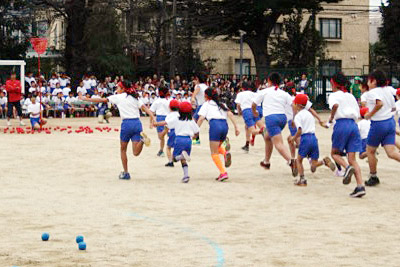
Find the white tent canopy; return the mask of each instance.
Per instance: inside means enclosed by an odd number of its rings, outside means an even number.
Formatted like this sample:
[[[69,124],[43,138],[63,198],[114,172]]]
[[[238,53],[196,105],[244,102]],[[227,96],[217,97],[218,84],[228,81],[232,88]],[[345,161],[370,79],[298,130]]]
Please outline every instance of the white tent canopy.
[[[0,60],[0,66],[20,66],[20,76],[21,88],[23,95],[25,92],[25,68],[26,62],[22,60]]]

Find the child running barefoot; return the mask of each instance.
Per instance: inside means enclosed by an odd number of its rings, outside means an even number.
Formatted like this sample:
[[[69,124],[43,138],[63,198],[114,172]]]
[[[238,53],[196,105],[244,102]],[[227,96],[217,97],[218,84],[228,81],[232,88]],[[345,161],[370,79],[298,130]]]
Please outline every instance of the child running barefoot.
[[[117,106],[122,120],[120,136],[120,147],[121,159],[124,171],[119,175],[119,179],[128,180],[130,179],[130,175],[128,171],[128,167],[127,148],[130,140],[132,141],[133,147],[133,152],[134,156],[139,156],[143,148],[143,144],[149,147],[151,141],[143,131],[142,125],[140,119],[140,113],[139,109],[141,109],[150,115],[150,125],[152,126],[155,119],[153,113],[147,108],[144,105],[139,99],[138,93],[125,82],[120,82],[117,86],[117,94],[104,98],[94,98],[80,97],[80,100],[97,103],[107,103],[109,102]]]
[[[275,147],[291,168],[292,174],[295,178],[298,174],[295,159],[291,158],[290,152],[284,144],[281,132],[286,125],[287,121],[286,113],[288,106],[292,107],[292,99],[289,94],[279,89],[279,86],[281,82],[281,76],[277,73],[270,73],[268,80],[269,87],[259,92],[253,100],[252,109],[255,116],[258,115],[257,109],[257,105],[262,103],[263,107],[263,115],[265,118],[266,132],[264,136],[265,140],[265,159],[259,164],[266,169],[270,169],[270,159],[272,155],[273,148]]]
[[[182,180],[183,183],[188,183],[190,179],[188,171],[188,166],[187,162],[191,161],[190,160],[190,156],[192,143],[192,137],[198,134],[200,129],[196,123],[192,119],[192,107],[191,103],[187,102],[180,102],[179,105],[179,116],[168,116],[166,121],[168,129],[175,129],[175,134],[176,136],[174,144],[173,158],[175,162],[180,161],[183,169],[184,176]]]
[[[158,122],[165,121],[165,119],[169,112],[169,102],[166,98],[169,91],[167,87],[161,87],[159,90],[159,98],[156,99],[151,105],[150,109],[156,116],[156,121]],[[164,156],[164,152],[163,152],[165,144],[165,134],[163,134],[164,128],[164,126],[159,126],[155,129],[157,129],[158,137],[160,141],[160,148],[158,153],[157,154],[158,158]]]
[[[333,123],[333,119],[336,121],[332,136],[332,149],[331,154],[333,159],[345,169],[345,174],[343,180],[343,184],[347,185],[351,182],[351,178],[354,173],[357,182],[357,186],[354,191],[349,195],[352,197],[361,197],[366,194],[364,186],[362,184],[361,170],[356,160],[356,153],[361,151],[361,139],[359,130],[356,121],[360,116],[360,110],[357,101],[353,95],[347,92],[346,87],[348,83],[347,79],[341,72],[332,76],[331,83],[333,91],[329,98],[329,105],[331,112],[329,124]],[[342,158],[342,151],[347,153],[348,162]]]
[[[32,130],[40,130],[40,126],[43,125],[47,124],[47,120],[43,118],[41,118],[42,116],[43,110],[41,110],[40,105],[40,103],[36,101],[36,97],[31,97],[31,103],[28,107],[27,110],[30,115],[30,120],[32,128]]]
[[[242,91],[237,95],[235,102],[237,105],[238,113],[243,116],[246,128],[246,144],[242,149],[247,152],[249,151],[249,144],[254,145],[254,140],[256,135],[263,133],[264,127],[260,116],[256,117],[254,115],[251,108],[252,106],[253,98],[255,97],[255,93],[250,89],[252,89],[247,83],[243,83],[242,87]],[[258,129],[255,128],[258,126]]]
[[[211,156],[220,173],[219,177],[215,180],[222,182],[228,179],[228,174],[225,169],[231,166],[231,155],[229,151],[230,146],[227,137],[229,126],[228,128],[227,118],[229,117],[234,126],[236,137],[240,133],[236,124],[233,113],[227,108],[225,104],[220,103],[220,100],[217,91],[210,88],[208,88],[205,93],[206,102],[202,106],[199,112],[198,111],[199,118],[197,122],[200,128],[206,118],[209,122],[209,133]],[[220,153],[223,157],[224,155],[225,167],[224,167],[220,158]],[[221,145],[226,141],[226,149]]]
[[[164,131],[163,132],[164,135],[168,132],[167,151],[168,163],[164,165],[167,167],[174,167],[172,152],[171,150],[174,146],[176,136],[174,128],[165,127]],[[170,110],[171,112],[166,116],[165,121],[155,123],[156,128],[157,127],[162,126],[166,126],[168,121],[174,120],[175,118],[179,118],[179,106],[180,102],[176,100],[171,100],[169,104]]]
[[[300,94],[295,97],[294,102],[295,108],[297,112],[294,121],[297,131],[295,135],[290,137],[289,140],[292,144],[300,137],[300,142],[298,156],[296,161],[300,179],[295,182],[295,185],[300,186],[307,186],[307,181],[304,176],[304,168],[302,163],[304,158],[311,158],[311,172],[315,172],[317,168],[323,165],[327,166],[333,171],[335,170],[335,166],[329,157],[325,157],[324,160],[319,161],[319,152],[318,141],[315,135],[315,120],[312,114],[308,111],[306,107],[308,102],[308,96],[304,94]]]
[[[367,144],[367,140],[370,129],[371,123],[370,121],[365,119],[365,113],[366,115],[369,111],[370,110],[366,107],[364,107],[360,109],[360,112],[362,120],[361,119],[358,123],[358,127],[359,129],[362,142],[362,148],[359,157],[360,159],[364,159],[367,158],[367,154],[366,150]]]

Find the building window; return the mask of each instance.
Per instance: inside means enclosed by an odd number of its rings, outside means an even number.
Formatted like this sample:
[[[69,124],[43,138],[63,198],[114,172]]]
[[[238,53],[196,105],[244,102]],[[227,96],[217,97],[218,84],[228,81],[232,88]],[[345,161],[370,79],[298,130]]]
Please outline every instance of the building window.
[[[274,27],[271,32],[272,35],[282,35],[283,31],[283,24],[281,23],[276,23],[274,26]]]
[[[338,72],[341,71],[342,61],[340,60],[323,60],[325,61],[320,61],[320,66],[321,72],[323,76],[332,76]]]
[[[342,39],[342,20],[340,19],[320,19],[320,32],[323,38],[330,39]]]
[[[250,63],[251,63],[250,59],[243,59],[242,70],[242,74],[245,75],[249,75],[251,74],[250,65],[251,67]],[[235,59],[235,73],[236,75],[240,75],[240,59]]]
[[[150,27],[151,21],[150,17],[148,17],[142,16],[144,17],[140,17],[138,21],[138,31],[141,32],[148,32],[150,31]]]

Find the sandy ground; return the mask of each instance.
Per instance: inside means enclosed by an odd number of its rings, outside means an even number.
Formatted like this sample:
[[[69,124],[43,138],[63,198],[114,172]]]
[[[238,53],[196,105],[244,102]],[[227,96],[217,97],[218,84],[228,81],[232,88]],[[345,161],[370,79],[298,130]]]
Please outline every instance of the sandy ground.
[[[153,142],[150,148],[145,148],[140,158],[129,155],[129,165],[133,180],[120,182],[117,177],[121,169],[119,154],[119,133],[68,134],[64,133],[25,135],[0,134],[0,266],[251,266],[400,266],[399,203],[400,187],[398,163],[387,159],[382,149],[379,158],[381,185],[376,188],[367,188],[367,196],[361,200],[348,198],[356,183],[346,186],[325,167],[319,169],[315,175],[310,174],[308,163],[305,163],[309,185],[306,189],[293,186],[290,171],[283,159],[275,151],[272,161],[272,169],[267,171],[259,167],[259,162],[263,157],[264,146],[260,138],[256,140],[256,146],[246,155],[240,148],[244,142],[244,134],[236,138],[231,131],[233,165],[229,171],[231,179],[226,183],[218,183],[213,179],[219,174],[209,155],[207,122],[201,130],[202,145],[193,148],[189,170],[192,178],[189,184],[181,184],[182,171],[180,166],[170,169],[165,168],[166,158],[156,158],[158,146],[155,130],[148,130],[148,118],[142,120]],[[98,126],[96,119],[52,119],[49,126]],[[331,131],[318,127],[321,156],[329,154]],[[84,235],[88,251],[79,251],[74,237],[80,234]],[[41,232],[50,232],[49,242],[41,242]],[[369,174],[366,161],[361,163],[364,179]],[[113,118],[110,127],[119,127],[120,118]],[[243,121],[238,119],[242,130]]]

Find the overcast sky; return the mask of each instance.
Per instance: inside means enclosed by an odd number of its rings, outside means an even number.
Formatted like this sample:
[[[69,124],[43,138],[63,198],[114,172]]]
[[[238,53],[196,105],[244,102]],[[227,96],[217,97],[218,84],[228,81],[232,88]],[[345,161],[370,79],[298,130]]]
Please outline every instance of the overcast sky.
[[[370,0],[370,5],[373,6],[379,6],[381,4],[381,0]],[[386,0],[383,0],[383,2],[386,2]]]

